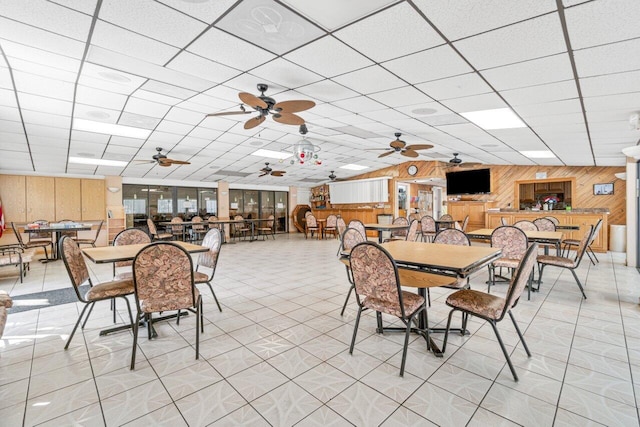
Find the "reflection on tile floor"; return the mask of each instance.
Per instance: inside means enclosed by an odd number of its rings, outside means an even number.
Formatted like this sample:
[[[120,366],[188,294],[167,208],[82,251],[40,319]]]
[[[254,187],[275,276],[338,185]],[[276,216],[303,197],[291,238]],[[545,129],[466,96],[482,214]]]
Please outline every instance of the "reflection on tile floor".
[[[276,240],[223,245],[214,285],[224,312],[219,313],[207,287],[203,287],[205,324],[199,360],[194,357],[195,316],[156,325],[159,337],[151,342],[141,330],[135,371],[129,371],[132,338],[130,330],[102,337],[97,332],[113,324],[108,302],[97,305],[84,331],[78,331],[68,351],[62,349],[81,308],[75,303],[11,314],[0,344],[0,422],[3,426],[38,425],[171,425],[334,426],[459,425],[592,425],[639,426],[638,407],[640,387],[640,282],[636,269],[625,267],[622,254],[601,254],[598,266],[583,262],[578,275],[585,280],[588,300],[583,300],[569,271],[548,268],[540,293],[534,293],[530,301],[523,298],[514,311],[533,354],[528,359],[509,321],[498,325],[521,380],[514,382],[490,327],[472,318],[469,336],[452,335],[443,359],[428,353],[423,339],[411,336],[405,378],[398,377],[403,336],[398,334],[375,335],[375,316],[363,315],[353,356],[348,353],[356,310],[353,295],[343,318],[339,315],[348,287],[343,264],[336,260],[337,240],[313,241],[294,234],[277,236]],[[0,288],[16,295],[70,287],[62,262],[34,264],[22,285],[8,268],[0,270]],[[447,320],[446,290],[431,290],[430,324],[442,326]],[[109,280],[112,267],[87,263],[96,280]],[[486,271],[480,272],[471,283],[475,289],[485,289]],[[119,322],[126,321],[125,306],[118,304]],[[506,285],[496,285],[491,292],[504,293]],[[442,334],[433,337],[441,345]]]

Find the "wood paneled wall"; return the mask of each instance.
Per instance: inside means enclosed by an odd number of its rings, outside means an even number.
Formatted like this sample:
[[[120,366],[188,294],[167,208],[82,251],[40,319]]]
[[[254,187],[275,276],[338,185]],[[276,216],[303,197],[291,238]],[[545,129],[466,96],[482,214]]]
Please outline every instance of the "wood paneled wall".
[[[576,209],[583,208],[607,208],[610,212],[608,224],[626,224],[626,181],[616,179],[614,173],[625,172],[625,167],[583,167],[539,166],[486,165],[491,171],[491,178],[492,194],[471,196],[472,200],[496,201],[499,208],[518,207],[514,192],[514,182],[521,180],[533,180],[538,172],[546,172],[548,178],[561,178],[576,177],[576,194],[572,195],[572,207]],[[359,175],[350,179],[361,179],[392,175],[393,179],[389,181],[391,196],[394,190],[396,181],[408,181],[433,177],[445,178],[445,172],[452,170],[446,167],[447,163],[432,161],[410,161],[401,164]],[[593,184],[614,182],[614,194],[594,196],[593,191]],[[410,176],[407,172],[408,165],[418,165],[418,173],[414,176]]]

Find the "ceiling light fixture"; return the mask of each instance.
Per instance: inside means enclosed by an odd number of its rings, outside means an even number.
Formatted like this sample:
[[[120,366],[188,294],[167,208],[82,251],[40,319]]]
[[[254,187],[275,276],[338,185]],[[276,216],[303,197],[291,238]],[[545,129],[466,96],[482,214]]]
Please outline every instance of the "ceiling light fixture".
[[[140,139],[147,139],[151,133],[151,130],[127,126],[75,118],[73,120],[73,128],[74,130],[105,134]]]
[[[465,118],[483,129],[488,130],[519,128],[523,128],[527,126],[510,108],[501,108],[500,109],[496,109],[459,113]]]
[[[95,165],[102,166],[106,166],[123,167],[128,165],[128,162],[124,161],[111,160],[103,159],[98,159],[78,157],[69,157],[68,163],[80,164]]]
[[[292,154],[287,152],[282,152],[270,150],[262,149],[260,149],[250,154],[250,155],[270,158],[283,160],[288,158],[292,156]]]
[[[551,151],[547,150],[533,150],[531,151],[520,151],[520,153],[526,157],[531,158],[556,158],[556,157]]]
[[[342,166],[339,168],[350,170],[358,171],[363,170],[369,168],[368,166],[364,166],[355,164],[349,164]]]

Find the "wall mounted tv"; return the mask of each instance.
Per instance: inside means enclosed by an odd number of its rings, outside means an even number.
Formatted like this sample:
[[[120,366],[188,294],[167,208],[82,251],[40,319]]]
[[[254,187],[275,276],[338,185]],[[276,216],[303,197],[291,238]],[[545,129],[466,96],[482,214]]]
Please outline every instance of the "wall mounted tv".
[[[446,173],[446,187],[448,195],[467,194],[483,194],[491,192],[490,180],[490,169],[474,169],[463,171]]]

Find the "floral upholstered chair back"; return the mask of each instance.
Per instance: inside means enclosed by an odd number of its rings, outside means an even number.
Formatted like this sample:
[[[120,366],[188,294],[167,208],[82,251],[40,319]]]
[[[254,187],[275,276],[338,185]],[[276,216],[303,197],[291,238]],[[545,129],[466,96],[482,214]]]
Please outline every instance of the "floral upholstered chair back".
[[[78,288],[90,279],[89,273],[81,251],[78,245],[71,237],[63,236],[60,245],[62,258],[77,296],[81,301],[85,301],[83,296]]]
[[[523,230],[524,231],[538,231],[537,225],[532,222],[532,221],[525,220],[521,220],[516,222],[512,225]]]
[[[348,225],[348,228],[353,228],[359,231],[366,240],[366,230],[363,223],[361,221],[357,220],[351,220]]]
[[[393,230],[391,233],[391,237],[406,237],[407,235],[407,229],[401,229],[399,230]],[[393,220],[392,224],[395,225],[404,225],[408,226],[409,225],[409,221],[404,217],[398,217]]]
[[[545,216],[547,217],[543,217],[550,220],[554,223],[554,225],[558,226],[559,225],[559,221],[556,217],[550,216]]]
[[[341,252],[349,251],[359,243],[365,241],[365,239],[362,235],[357,229],[351,228],[347,228],[342,236],[341,248]]]
[[[312,214],[310,214],[306,216],[306,222],[307,228],[316,227],[318,226],[316,217]]]
[[[157,230],[155,225],[152,219],[148,217],[147,222],[147,226],[149,230],[149,233],[153,236],[157,236]]]
[[[326,227],[329,228],[336,228],[337,226],[337,219],[338,219],[336,215],[330,214],[332,215],[327,216],[326,223]]]
[[[512,308],[516,305],[522,293],[527,286],[530,280],[535,267],[538,249],[538,243],[533,243],[526,251],[510,283],[510,285],[506,295],[504,308],[498,317],[501,318]]]
[[[501,248],[502,252],[501,257],[508,259],[514,259],[521,260],[527,250],[528,244],[527,236],[525,234],[521,229],[513,226],[500,226],[494,230],[491,236],[491,247]]]
[[[436,231],[436,225],[435,221],[433,217],[428,215],[426,215],[421,218],[420,223],[421,221],[421,231],[426,234],[429,233],[435,233]]]
[[[394,261],[384,249],[372,242],[362,242],[351,249],[350,262],[357,297],[366,296],[369,305],[375,307],[377,311],[381,311],[399,316],[404,316],[400,302],[400,286]]]
[[[195,306],[197,298],[197,291],[194,285],[193,276],[193,268],[191,258],[187,252],[176,244],[168,242],[156,242],[145,247],[137,254],[133,262],[133,273],[136,298],[140,312],[146,313],[175,310]]]
[[[113,241],[113,246],[133,245],[134,244],[151,243],[151,239],[147,233],[140,229],[134,228],[129,228],[131,229],[126,229],[117,234]],[[128,266],[132,265],[132,261],[120,261],[114,263],[115,267],[121,267]]]
[[[181,225],[172,225],[171,227],[171,231],[174,236],[179,236],[181,239],[183,232],[183,226]],[[173,223],[182,223],[183,219],[179,217],[173,217],[170,222]]]
[[[409,241],[417,241],[419,235],[420,221],[413,219],[415,220],[412,220],[407,233],[406,240]]]
[[[556,227],[555,225],[550,219],[546,218],[538,218],[533,221],[539,231],[556,231]]]
[[[449,214],[443,214],[439,219],[439,220],[446,221],[453,221],[453,217]]]
[[[447,228],[438,232],[434,238],[433,243],[447,244],[452,245],[466,246],[470,246],[470,242],[468,238],[465,233],[460,230],[453,228]]]
[[[339,236],[342,236],[347,227],[345,222],[343,218],[342,217],[338,217],[340,218],[337,218],[336,225],[337,231]]]
[[[216,228],[209,230],[205,236],[202,242],[202,246],[209,248],[208,252],[199,254],[198,260],[197,264],[208,268],[215,269],[217,264],[217,261],[219,254],[222,242],[220,230]]]
[[[205,229],[205,225],[203,223],[203,219],[199,216],[194,216],[191,220],[191,222],[193,222],[192,226],[192,230],[194,230],[194,232],[204,233]]]

